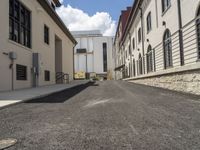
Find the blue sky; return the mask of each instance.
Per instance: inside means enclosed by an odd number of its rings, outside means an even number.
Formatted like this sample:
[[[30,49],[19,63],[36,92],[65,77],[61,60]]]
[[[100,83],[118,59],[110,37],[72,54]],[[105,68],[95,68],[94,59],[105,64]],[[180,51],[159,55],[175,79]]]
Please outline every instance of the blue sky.
[[[90,15],[92,15],[96,13],[97,12],[107,12],[111,15],[112,19],[118,21],[119,16],[122,9],[126,8],[128,6],[132,6],[133,2],[133,0],[64,0],[64,5],[70,4],[72,7],[77,8],[82,10]]]

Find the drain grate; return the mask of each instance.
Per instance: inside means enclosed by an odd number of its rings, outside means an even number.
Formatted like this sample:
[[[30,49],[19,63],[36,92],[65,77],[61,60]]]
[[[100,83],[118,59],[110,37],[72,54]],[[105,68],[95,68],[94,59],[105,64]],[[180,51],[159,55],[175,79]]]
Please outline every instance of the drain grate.
[[[16,139],[8,138],[6,139],[0,140],[0,150],[5,150],[5,149],[10,147],[16,144],[17,142],[17,140]]]

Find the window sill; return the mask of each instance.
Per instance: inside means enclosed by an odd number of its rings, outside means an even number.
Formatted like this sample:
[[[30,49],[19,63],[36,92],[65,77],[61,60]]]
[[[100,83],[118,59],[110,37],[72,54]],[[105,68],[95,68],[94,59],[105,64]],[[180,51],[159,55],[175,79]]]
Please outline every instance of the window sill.
[[[174,67],[172,66],[167,66],[169,67],[165,67],[164,70],[172,69]]]
[[[152,30],[151,28],[148,32],[147,30],[147,36]]]
[[[32,48],[27,48],[29,47],[24,46],[21,44],[16,42],[9,39],[8,38],[8,42],[12,44],[27,50],[31,52],[32,52]]]

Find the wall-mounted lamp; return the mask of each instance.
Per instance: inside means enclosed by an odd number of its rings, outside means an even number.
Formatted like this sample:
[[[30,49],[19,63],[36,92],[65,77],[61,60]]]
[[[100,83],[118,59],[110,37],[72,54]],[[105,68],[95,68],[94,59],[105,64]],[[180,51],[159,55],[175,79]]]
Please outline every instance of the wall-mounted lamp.
[[[166,22],[164,21],[163,20],[162,25],[166,27]]]

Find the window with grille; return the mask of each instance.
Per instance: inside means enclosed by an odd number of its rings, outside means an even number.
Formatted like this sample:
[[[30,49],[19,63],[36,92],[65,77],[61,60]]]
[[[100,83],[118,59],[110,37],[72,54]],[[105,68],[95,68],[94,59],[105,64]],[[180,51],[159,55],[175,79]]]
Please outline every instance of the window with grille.
[[[170,31],[167,29],[165,32],[163,41],[164,51],[164,65],[165,69],[169,67],[172,67],[173,63],[172,65],[172,44]]]
[[[138,70],[139,68],[138,72],[139,70],[139,75],[142,75],[143,73],[143,63],[142,59],[141,54],[139,54],[138,65]]]
[[[25,46],[31,48],[31,15],[30,11],[23,6],[19,0],[9,0],[9,39]]]
[[[46,70],[45,69],[44,73],[45,78],[44,76],[45,80],[46,81],[50,81],[50,71]]]
[[[16,76],[17,80],[27,80],[27,67],[22,65],[17,64],[16,67]]]
[[[136,74],[135,63],[135,59],[133,59],[133,75],[135,78]]]
[[[197,33],[197,37],[198,49],[197,47],[198,51],[198,59],[200,59],[200,19],[197,19],[196,24]],[[197,17],[200,17],[200,7],[197,14]]]
[[[147,58],[147,71],[148,73],[153,71],[153,53],[151,45],[148,46],[147,55],[146,54]]]

